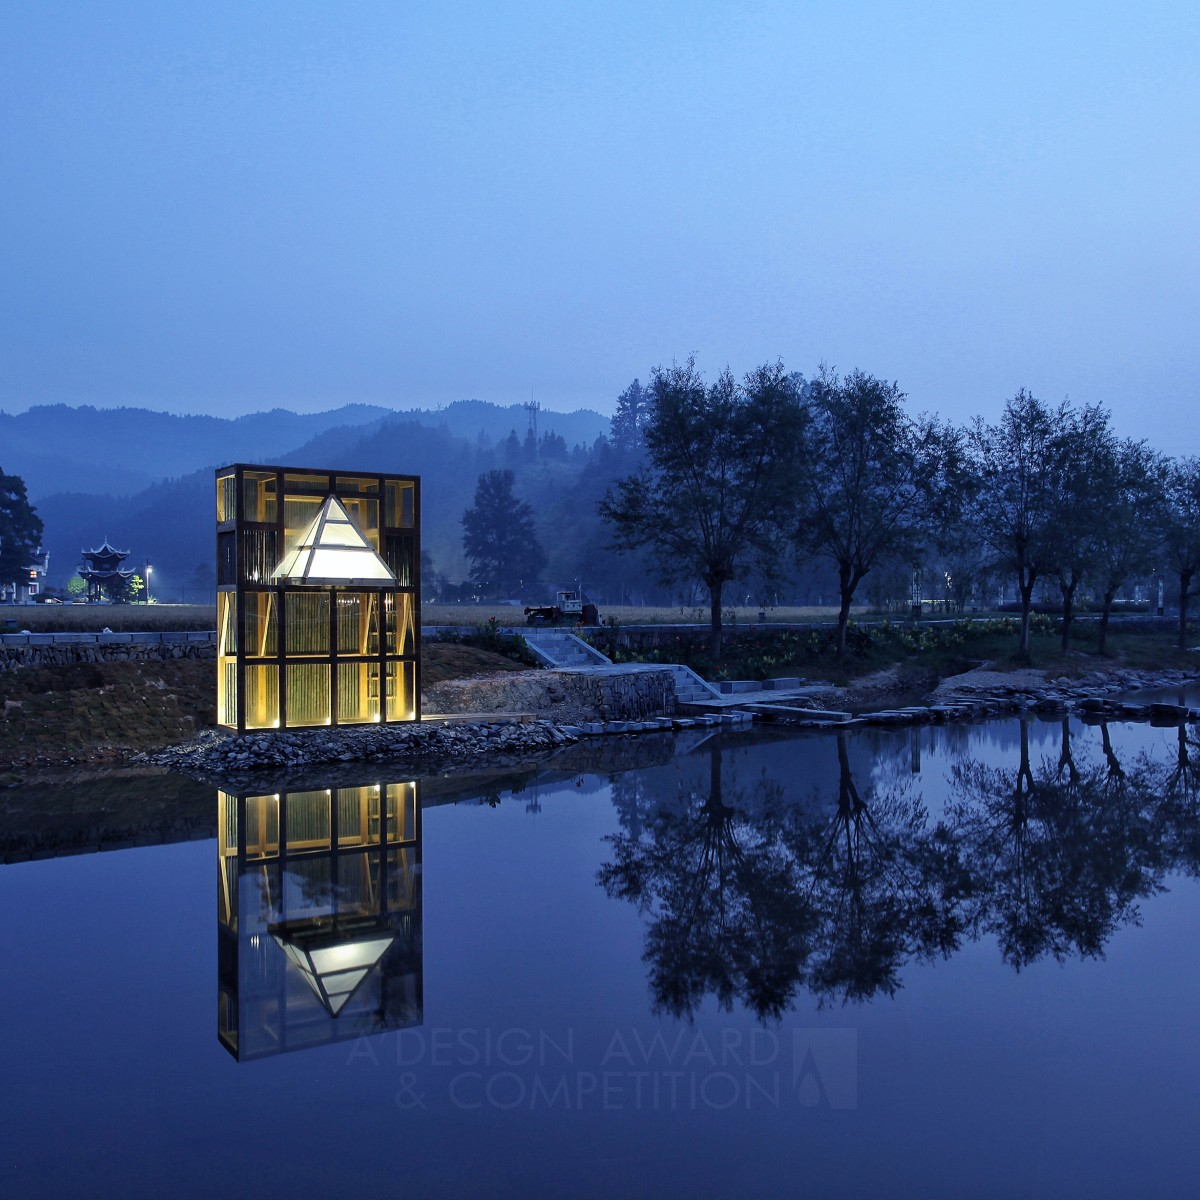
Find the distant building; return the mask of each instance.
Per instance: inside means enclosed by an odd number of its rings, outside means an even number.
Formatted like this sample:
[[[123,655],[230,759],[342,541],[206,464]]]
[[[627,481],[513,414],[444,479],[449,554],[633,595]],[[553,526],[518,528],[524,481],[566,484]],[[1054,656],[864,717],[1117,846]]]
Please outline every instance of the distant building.
[[[92,550],[81,550],[82,560],[78,573],[88,584],[88,601],[98,600],[105,592],[111,600],[123,596],[136,571],[123,569],[121,564],[131,552],[117,550],[105,540],[101,546]]]
[[[24,575],[14,582],[0,584],[0,602],[21,604],[35,602],[44,590],[45,580],[48,570],[49,553],[39,548]]]

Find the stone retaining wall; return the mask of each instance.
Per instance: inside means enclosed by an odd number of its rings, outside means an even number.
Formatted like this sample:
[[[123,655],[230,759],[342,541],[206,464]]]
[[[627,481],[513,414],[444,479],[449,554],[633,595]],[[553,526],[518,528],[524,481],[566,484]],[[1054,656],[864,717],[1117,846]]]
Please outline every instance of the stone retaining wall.
[[[675,713],[675,683],[672,671],[664,667],[638,665],[574,671],[568,668],[527,674],[499,675],[444,682],[424,690],[423,711],[432,714],[504,712],[553,715],[556,719],[611,720],[638,720]]]
[[[109,642],[59,642],[54,644],[8,645],[0,646],[0,674],[25,668],[104,662],[131,661],[156,662],[184,659],[216,660],[216,645],[207,641],[134,641],[126,639]]]

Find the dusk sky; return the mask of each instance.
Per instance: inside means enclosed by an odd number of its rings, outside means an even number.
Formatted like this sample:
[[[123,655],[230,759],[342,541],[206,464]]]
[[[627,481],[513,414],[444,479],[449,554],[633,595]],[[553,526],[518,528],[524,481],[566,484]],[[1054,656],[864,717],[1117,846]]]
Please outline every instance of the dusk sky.
[[[708,375],[776,358],[809,375],[821,361],[897,380],[916,410],[990,417],[1022,385],[1048,401],[1099,402],[1112,409],[1116,428],[1175,452],[1200,452],[1200,4],[1180,3],[639,3],[169,2],[57,3],[6,3],[0,13],[1,103],[0,409],[66,401],[230,415],[280,405],[308,411],[355,401],[422,408],[469,398],[608,410],[630,378],[694,351]]]

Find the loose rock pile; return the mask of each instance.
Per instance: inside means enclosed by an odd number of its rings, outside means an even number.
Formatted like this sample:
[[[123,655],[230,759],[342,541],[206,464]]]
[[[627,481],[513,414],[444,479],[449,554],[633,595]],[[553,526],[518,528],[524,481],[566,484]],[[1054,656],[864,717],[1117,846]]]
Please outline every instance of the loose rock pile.
[[[414,773],[429,773],[466,765],[495,764],[539,755],[593,736],[663,732],[699,726],[749,725],[750,713],[732,712],[719,716],[631,721],[588,722],[575,725],[538,721],[427,722],[389,726],[362,726],[237,734],[208,730],[184,743],[138,757],[133,760],[205,775],[226,775],[299,766],[359,762],[386,762],[401,770],[412,769]]]
[[[1181,671],[1147,672],[1116,670],[1077,678],[1004,685],[997,681],[1004,676],[994,676],[987,691],[982,693],[977,683],[966,683],[958,687],[948,680],[937,691],[938,704],[875,711],[857,718],[856,723],[879,725],[924,724],[1011,714],[1029,711],[1049,715],[1075,712],[1105,718],[1131,720],[1200,721],[1200,712],[1178,704],[1118,702],[1110,698],[1133,691],[1168,689],[1196,683],[1196,675]]]
[[[387,762],[429,771],[484,758],[536,753],[572,743],[580,737],[580,730],[539,721],[512,723],[422,723],[387,726],[363,726],[237,734],[211,730],[179,745],[144,756],[139,760],[188,771],[220,774],[293,766],[349,762]]]

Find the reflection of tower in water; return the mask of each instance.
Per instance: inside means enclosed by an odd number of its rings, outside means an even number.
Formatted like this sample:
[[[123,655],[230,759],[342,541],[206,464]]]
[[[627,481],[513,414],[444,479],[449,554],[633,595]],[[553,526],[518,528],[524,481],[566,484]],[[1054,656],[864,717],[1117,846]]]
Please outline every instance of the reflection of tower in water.
[[[420,838],[420,814],[416,783],[402,782],[257,794],[218,792],[219,911],[218,924],[218,1036],[224,1046],[241,1061],[418,1024],[423,1018]]]

